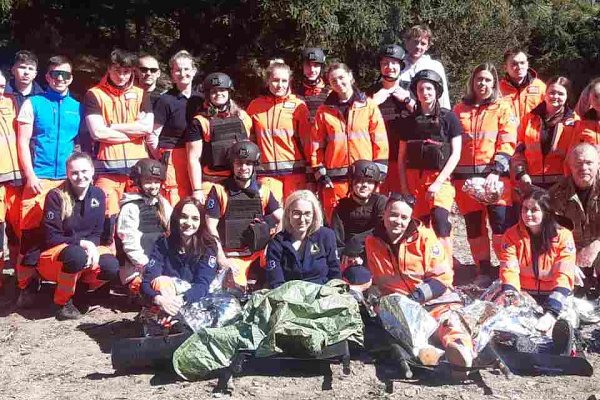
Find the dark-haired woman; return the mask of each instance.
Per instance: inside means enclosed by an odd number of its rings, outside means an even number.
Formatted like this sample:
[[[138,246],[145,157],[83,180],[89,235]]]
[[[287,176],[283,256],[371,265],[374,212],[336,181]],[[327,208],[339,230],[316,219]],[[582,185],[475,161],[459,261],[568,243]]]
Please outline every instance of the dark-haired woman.
[[[455,196],[455,190],[449,179],[460,159],[462,143],[462,126],[454,113],[440,106],[439,100],[443,92],[443,78],[432,70],[420,70],[411,81],[411,90],[418,100],[415,113],[406,119],[410,127],[400,136],[398,163],[401,188],[403,193],[412,193],[416,199],[413,214],[424,223],[430,224],[444,247],[448,256],[452,257],[452,240],[451,235],[452,227],[449,217]]]
[[[557,223],[553,212],[551,208],[549,195],[544,190],[535,190],[523,197],[519,222],[505,233],[502,240],[502,248],[499,255],[500,265],[500,275],[503,291],[526,291],[538,301],[544,309],[545,313],[538,321],[536,328],[542,332],[549,332],[563,308],[566,298],[572,291],[574,286],[575,262],[576,253],[573,236],[571,232]]]
[[[490,276],[497,275],[497,269],[492,270],[490,244],[486,218],[492,230],[492,243],[494,250],[498,255],[501,238],[507,228],[513,224],[512,202],[509,171],[510,160],[514,153],[517,137],[517,117],[513,115],[510,103],[501,99],[497,71],[494,65],[485,62],[476,67],[471,74],[467,87],[466,96],[453,109],[463,128],[462,152],[459,162],[453,173],[453,182],[456,189],[456,202],[461,213],[465,218],[467,237],[473,258],[480,274],[475,283],[486,287],[491,281]],[[476,177],[485,178],[484,188],[486,192],[498,192],[498,187],[502,182],[504,189],[499,199],[494,204],[482,204],[461,190],[465,180]]]
[[[60,320],[81,318],[81,313],[72,300],[78,282],[86,284],[90,290],[95,290],[109,281],[119,281],[119,263],[107,247],[99,246],[104,224],[104,215],[106,206],[104,193],[101,189],[92,185],[94,170],[92,158],[84,153],[75,153],[67,159],[67,180],[57,188],[50,191],[45,200],[43,225],[45,241],[45,249],[41,254],[38,266],[38,272],[44,280],[56,282],[57,286],[54,293],[54,302],[59,308],[55,317]]]
[[[170,234],[158,240],[144,270],[141,288],[142,295],[151,301],[171,317],[177,314],[184,303],[198,301],[207,294],[211,282],[216,275],[216,249],[203,233],[202,224],[204,220],[203,208],[200,202],[191,196],[180,201],[174,208],[170,221]]]
[[[544,101],[523,117],[518,134],[517,146],[512,162],[512,167],[516,182],[531,183],[547,190],[564,175],[564,161],[571,142],[575,123],[578,118],[572,109],[568,106],[567,101],[571,86],[570,80],[561,76],[552,78],[546,82],[546,91]]]

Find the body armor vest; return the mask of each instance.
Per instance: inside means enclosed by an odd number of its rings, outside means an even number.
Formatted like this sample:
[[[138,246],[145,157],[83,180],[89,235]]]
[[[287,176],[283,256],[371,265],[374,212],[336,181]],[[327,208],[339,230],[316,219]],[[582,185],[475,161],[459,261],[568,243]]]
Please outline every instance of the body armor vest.
[[[317,95],[303,96],[301,97],[305,102],[309,110],[311,120],[314,120],[318,107],[323,104],[328,95],[328,93],[324,90]]]
[[[440,114],[438,123],[435,123],[430,116],[418,115],[414,117],[414,134],[410,136],[415,139],[407,141],[407,147],[406,151],[407,157],[407,168],[423,170],[442,170],[449,158],[451,151],[451,146],[444,134],[441,120],[444,116]]]
[[[244,234],[255,218],[262,218],[263,214],[261,198],[258,192],[254,197],[250,197],[246,192],[242,191],[234,196],[229,196],[226,210],[223,217],[220,219],[217,227],[219,235],[223,243],[224,249],[242,249],[248,247],[248,243],[245,243]]]
[[[232,116],[225,118],[216,118],[210,119],[210,133],[211,135],[210,142],[204,143],[201,159],[201,164],[209,166],[210,170],[219,171],[223,171],[231,169],[230,164],[227,154],[228,150],[233,144],[246,138],[245,128],[240,118],[236,116]]]
[[[165,230],[161,223],[158,213],[158,204],[152,205],[147,204],[143,198],[131,201],[139,208],[139,223],[138,230],[142,233],[141,242],[141,246],[146,256],[150,256],[152,250],[156,241],[165,233]],[[124,263],[127,257],[123,250],[121,241],[117,239],[117,252],[118,258],[122,265],[126,265]]]

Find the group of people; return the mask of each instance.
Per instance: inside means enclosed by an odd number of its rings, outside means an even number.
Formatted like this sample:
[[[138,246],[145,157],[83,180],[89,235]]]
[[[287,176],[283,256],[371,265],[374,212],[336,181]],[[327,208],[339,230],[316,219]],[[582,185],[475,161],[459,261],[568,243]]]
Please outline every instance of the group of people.
[[[384,45],[379,54],[380,79],[364,93],[356,86],[351,68],[340,62],[327,63],[322,48],[305,48],[300,78],[293,80],[292,69],[281,59],[272,60],[265,71],[265,92],[243,109],[233,99],[233,79],[222,72],[209,73],[198,89],[192,86],[197,72],[193,56],[182,49],[169,60],[172,88],[162,94],[155,86],[161,70],[155,57],[113,50],[105,76],[77,102],[68,91],[74,77],[71,61],[61,56],[49,58],[45,91],[35,81],[39,61],[30,51],[17,52],[10,77],[0,74],[0,132],[7,157],[0,160],[0,219],[14,263],[20,290],[17,307],[32,307],[41,280],[57,282],[54,298],[58,319],[78,319],[82,313],[72,299],[76,292],[96,291],[107,282],[122,285],[172,317],[187,303],[204,298],[219,269],[231,269],[237,284],[249,288],[275,288],[291,279],[323,284],[332,279],[344,279],[357,291],[376,285],[383,294],[401,293],[424,305],[440,323],[438,335],[450,362],[469,367],[474,357],[471,338],[463,327],[453,325],[445,316],[462,305],[453,288],[452,207],[455,201],[466,222],[467,237],[478,272],[476,283],[484,286],[499,276],[505,292],[526,291],[538,299],[546,312],[537,324],[540,331],[550,332],[577,280],[584,279],[584,290],[599,289],[600,257],[600,80],[591,81],[574,110],[569,105],[570,81],[562,76],[542,82],[530,67],[524,50],[508,50],[504,58],[505,76],[500,78],[493,63],[481,63],[472,72],[463,99],[451,109],[444,67],[426,54],[433,41],[430,29],[420,25],[407,30],[403,47],[395,44]],[[464,184],[481,177],[483,191],[497,194],[492,201],[482,202],[463,191]],[[493,247],[501,266],[491,264],[489,222]],[[440,355],[422,354],[422,362],[434,363]]]

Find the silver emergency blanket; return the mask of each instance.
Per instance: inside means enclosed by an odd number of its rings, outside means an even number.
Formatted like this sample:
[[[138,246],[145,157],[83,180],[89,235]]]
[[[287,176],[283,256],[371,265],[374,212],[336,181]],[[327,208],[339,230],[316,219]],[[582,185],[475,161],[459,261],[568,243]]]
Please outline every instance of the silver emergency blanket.
[[[420,349],[428,346],[429,339],[436,330],[438,326],[438,322],[418,303],[401,294],[391,294],[381,298],[379,305],[379,317],[385,329],[396,339],[410,346],[413,350],[413,355],[417,357]]]
[[[483,204],[493,204],[498,202],[504,191],[504,183],[501,181],[496,182],[495,188],[491,190],[485,190],[484,187],[485,181],[486,179],[482,177],[473,177],[466,180],[463,185],[462,190],[467,194],[479,202]]]

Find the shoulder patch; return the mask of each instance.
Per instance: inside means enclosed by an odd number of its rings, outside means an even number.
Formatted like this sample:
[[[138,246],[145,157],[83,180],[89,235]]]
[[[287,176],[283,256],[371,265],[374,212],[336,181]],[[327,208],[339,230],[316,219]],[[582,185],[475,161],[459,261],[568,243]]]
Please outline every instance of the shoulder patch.
[[[46,215],[46,219],[49,220],[53,220],[55,217],[55,215],[53,211],[48,211]]]
[[[206,205],[206,209],[213,209],[215,205],[215,201],[212,197],[211,199],[209,199]]]
[[[276,261],[272,260],[270,260],[267,266],[267,270],[271,270],[275,269],[277,265]]]
[[[96,208],[100,206],[100,203],[98,199],[94,198],[92,198],[90,204],[92,208]]]
[[[431,252],[433,257],[436,258],[440,257],[442,253],[440,245],[437,243],[433,245]]]
[[[530,94],[540,94],[540,88],[536,86],[529,86],[527,89],[527,93]]]
[[[573,240],[571,240],[569,239],[566,244],[565,249],[569,254],[575,254],[576,252],[575,244],[574,244]]]

